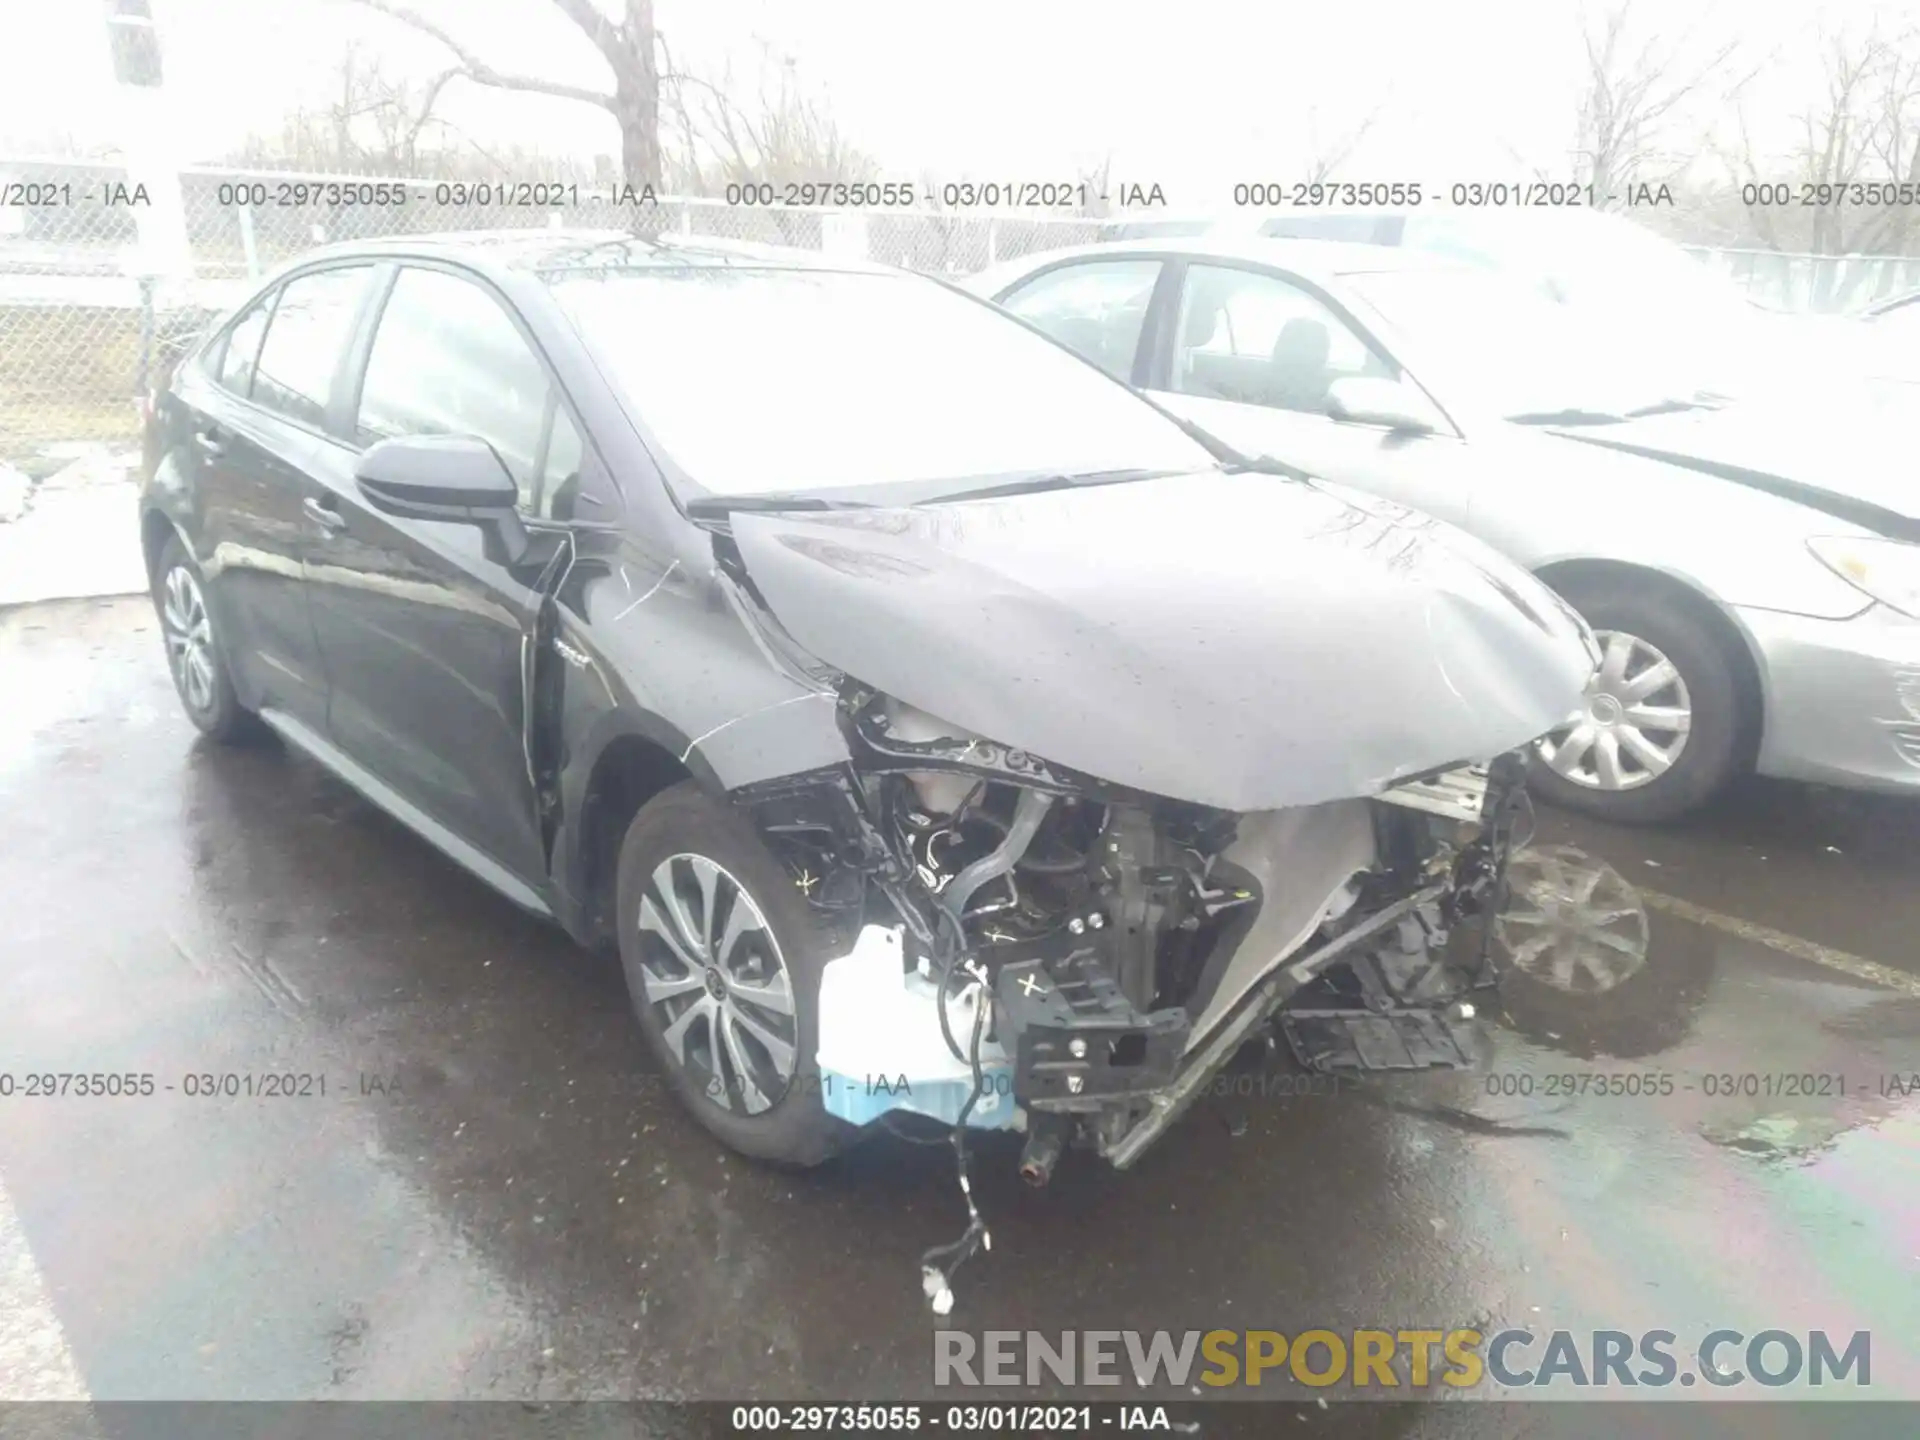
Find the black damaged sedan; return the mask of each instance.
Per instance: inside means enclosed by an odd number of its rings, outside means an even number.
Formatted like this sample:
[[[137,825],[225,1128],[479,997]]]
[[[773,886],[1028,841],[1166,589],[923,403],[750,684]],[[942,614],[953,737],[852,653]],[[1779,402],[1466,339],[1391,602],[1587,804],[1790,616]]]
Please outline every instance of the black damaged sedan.
[[[1448,968],[1448,932],[1498,902],[1522,795],[1518,751],[1571,712],[1596,661],[1590,634],[1554,595],[1510,563],[1433,519],[1224,452],[1039,332],[933,279],[796,254],[549,231],[384,242],[313,252],[269,282],[181,363],[151,402],[141,526],[170,668],[192,721],[219,741],[270,728],[527,909],[550,916],[584,945],[618,946],[638,1023],[693,1114],[725,1143],[759,1158],[816,1163],[875,1124],[1021,1131],[1024,1171],[1038,1183],[1074,1144],[1129,1165],[1245,1041],[1278,1031],[1318,1067],[1463,1063],[1479,961]]]

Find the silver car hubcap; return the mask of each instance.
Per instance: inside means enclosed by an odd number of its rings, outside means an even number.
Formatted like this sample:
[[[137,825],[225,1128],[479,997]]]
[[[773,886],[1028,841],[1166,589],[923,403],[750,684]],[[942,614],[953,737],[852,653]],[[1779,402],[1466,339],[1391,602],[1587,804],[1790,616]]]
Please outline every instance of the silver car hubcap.
[[[168,572],[163,583],[161,618],[170,667],[189,704],[198,712],[212,709],[215,696],[215,677],[211,625],[199,584],[190,571],[178,565]]]
[[[1649,928],[1645,908],[1634,887],[1609,865],[1569,845],[1519,850],[1509,864],[1509,906],[1496,920],[1496,939],[1513,967],[1550,987],[1574,994],[1598,994],[1613,989],[1639,971],[1647,961]]]
[[[671,1055],[715,1103],[730,1111],[758,1114],[780,1101],[795,1073],[798,1046],[793,989],[780,949],[754,900],[732,874],[705,856],[680,852],[655,867],[639,906],[640,971],[647,1004],[652,1007]]]
[[[1603,791],[1628,791],[1650,784],[1668,771],[1684,751],[1691,729],[1691,695],[1676,666],[1658,648],[1622,631],[1595,631],[1603,650],[1603,660],[1587,687],[1581,707],[1565,726],[1540,742],[1540,755],[1555,773],[1577,785]]]

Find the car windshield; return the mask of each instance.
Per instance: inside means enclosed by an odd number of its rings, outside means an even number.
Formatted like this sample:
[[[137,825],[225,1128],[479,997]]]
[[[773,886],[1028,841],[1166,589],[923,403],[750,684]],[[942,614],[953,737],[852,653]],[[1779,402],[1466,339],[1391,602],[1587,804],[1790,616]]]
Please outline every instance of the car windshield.
[[[1029,477],[1171,472],[1214,466],[1214,457],[1169,419],[1090,365],[986,305],[919,276],[728,266],[551,274],[548,282],[581,331],[594,343],[673,462],[703,490],[722,496],[813,494],[908,482],[942,482],[942,493]]]
[[[1754,308],[1733,281],[1693,257],[1679,245],[1619,216],[1582,209],[1521,214],[1443,213],[1409,217],[1402,243],[1473,264],[1489,266],[1537,287],[1550,298],[1571,304],[1622,307],[1665,322],[1738,324],[1753,317]]]
[[[1417,348],[1438,389],[1473,395],[1480,408],[1509,418],[1596,423],[1638,412],[1694,404],[1704,387],[1686,364],[1674,362],[1629,318],[1610,315],[1599,307],[1560,305],[1507,276],[1466,268],[1424,267],[1345,276],[1347,290]]]

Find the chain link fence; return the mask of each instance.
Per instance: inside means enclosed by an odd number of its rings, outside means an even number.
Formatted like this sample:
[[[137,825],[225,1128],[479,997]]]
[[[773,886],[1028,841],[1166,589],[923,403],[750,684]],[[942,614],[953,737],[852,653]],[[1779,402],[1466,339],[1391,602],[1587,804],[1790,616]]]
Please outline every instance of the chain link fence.
[[[704,198],[664,197],[645,205],[615,203],[606,184],[522,184],[192,167],[179,174],[185,271],[158,282],[137,274],[142,228],[156,204],[122,168],[106,164],[0,158],[0,460],[13,460],[54,443],[133,441],[138,431],[135,404],[156,357],[176,349],[247,292],[255,279],[319,243],[410,234],[523,227],[609,228],[748,241],[844,254],[923,271],[964,274],[1029,252],[1098,240],[1106,229],[1099,220],[1049,215],[741,206]],[[1695,250],[1769,302],[1797,309],[1838,296],[1856,303],[1920,284],[1920,259],[1825,257]]]
[[[625,229],[839,252],[927,272],[966,273],[1024,253],[1099,239],[1099,221],[1058,217],[732,205],[706,198],[664,197],[644,203],[615,203],[607,185],[462,181],[190,167],[178,176],[188,261],[185,273],[153,281],[137,275],[143,208],[155,203],[122,168],[109,165],[0,159],[0,185],[9,203],[0,210],[0,461],[55,442],[132,440],[138,431],[134,404],[156,359],[199,334],[210,320],[246,294],[256,279],[318,244],[404,235],[523,227]]]

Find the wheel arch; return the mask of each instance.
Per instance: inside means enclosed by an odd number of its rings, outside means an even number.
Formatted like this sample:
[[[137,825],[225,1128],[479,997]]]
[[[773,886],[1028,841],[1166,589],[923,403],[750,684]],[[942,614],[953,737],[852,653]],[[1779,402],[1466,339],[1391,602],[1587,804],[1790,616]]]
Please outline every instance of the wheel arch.
[[[184,548],[187,543],[179,528],[165,512],[156,507],[148,506],[143,509],[140,520],[140,535],[143,558],[150,589],[158,579],[158,567],[160,555],[168,540],[179,538]]]
[[[1691,579],[1657,567],[1602,557],[1566,557],[1534,567],[1534,575],[1578,607],[1579,592],[1624,585],[1664,595],[1699,619],[1720,642],[1734,662],[1735,677],[1746,708],[1744,732],[1741,738],[1741,763],[1750,768],[1758,752],[1767,718],[1767,692],[1764,656],[1754,638],[1735,613]]]
[[[565,894],[562,919],[574,937],[593,949],[613,944],[614,897],[620,848],[633,818],[648,801],[674,785],[693,778],[712,793],[721,793],[714,778],[696,761],[692,765],[668,743],[631,726],[607,734],[580,770],[578,798],[566,808],[573,819],[565,830],[565,851],[558,866]]]

